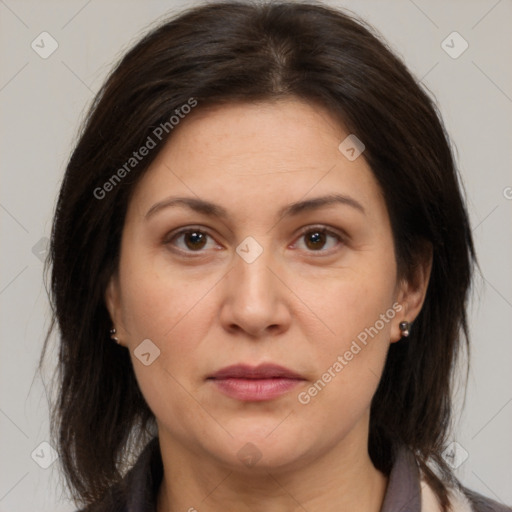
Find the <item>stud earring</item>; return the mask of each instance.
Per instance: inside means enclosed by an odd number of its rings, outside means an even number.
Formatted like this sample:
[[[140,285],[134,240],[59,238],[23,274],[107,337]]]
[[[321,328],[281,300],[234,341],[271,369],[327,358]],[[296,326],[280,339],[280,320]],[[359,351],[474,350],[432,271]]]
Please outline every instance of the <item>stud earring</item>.
[[[402,320],[399,325],[400,330],[403,337],[408,337],[410,334],[410,329],[412,324],[411,322],[403,321]]]
[[[110,328],[110,336],[115,342],[119,344],[120,343],[118,338],[115,336],[116,332],[117,332],[115,327],[114,326],[111,330]]]

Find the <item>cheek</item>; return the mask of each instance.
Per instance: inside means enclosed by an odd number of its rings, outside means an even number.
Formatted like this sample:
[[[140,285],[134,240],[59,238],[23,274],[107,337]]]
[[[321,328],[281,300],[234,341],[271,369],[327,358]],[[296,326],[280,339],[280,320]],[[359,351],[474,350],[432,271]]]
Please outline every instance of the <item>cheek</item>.
[[[312,278],[302,276],[295,281],[294,289],[303,302],[309,306],[311,311],[309,315],[312,320],[308,325],[312,336],[316,329],[318,341],[322,340],[329,353],[348,348],[352,340],[359,338],[362,342],[370,330],[373,337],[389,341],[391,322],[396,314],[392,307],[394,300],[394,275],[392,271],[376,267],[374,271],[351,269],[342,270],[335,274]]]
[[[370,404],[379,382],[389,346],[392,322],[397,322],[397,306],[393,307],[394,301],[394,273],[376,266],[373,272],[352,272],[342,277],[327,279],[315,285],[302,281],[302,292],[305,302],[314,305],[314,310],[319,320],[310,326],[309,339],[316,339],[317,343],[313,355],[318,372],[313,381],[297,398],[299,402],[323,422],[345,425],[362,416]]]
[[[211,274],[194,276],[190,273],[174,271],[166,262],[156,264],[155,260],[164,258],[135,255],[125,259],[121,277],[123,284],[122,292],[123,318],[127,333],[127,341],[136,377],[140,387],[150,406],[171,401],[178,407],[181,400],[188,405],[190,398],[184,390],[192,391],[196,383],[190,376],[198,373],[198,363],[204,359],[204,346],[201,342],[207,337],[210,326],[215,317],[214,304],[208,291],[214,290],[219,277]],[[137,356],[141,342],[148,339],[155,345],[158,356],[152,364],[146,367]]]
[[[142,254],[138,257],[134,256],[126,259],[121,278],[124,282],[122,299],[123,309],[123,318],[130,337],[130,343],[135,343],[140,339],[150,338],[161,344],[173,343],[173,340],[180,341],[175,334],[181,332],[185,325],[191,341],[194,339],[194,333],[201,329],[201,324],[189,321],[194,315],[195,310],[203,305],[206,292],[214,286],[215,281],[212,275],[195,276],[189,273],[173,269],[170,265],[165,263],[165,255]]]
[[[195,396],[195,381],[189,377],[198,373],[197,363],[202,360],[202,348],[201,341],[206,337],[212,316],[212,305],[205,293],[215,282],[204,284],[212,278],[202,279],[203,287],[178,273],[164,275],[147,269],[152,267],[141,265],[136,267],[126,265],[123,305],[123,310],[128,333],[128,343],[136,380],[147,403],[157,418],[173,428],[177,436],[186,438],[187,426],[201,419],[204,423],[208,422],[205,411],[192,396]],[[137,356],[138,347],[144,339],[150,339],[159,350],[158,355],[151,364],[145,365]],[[182,418],[178,423],[175,418]]]

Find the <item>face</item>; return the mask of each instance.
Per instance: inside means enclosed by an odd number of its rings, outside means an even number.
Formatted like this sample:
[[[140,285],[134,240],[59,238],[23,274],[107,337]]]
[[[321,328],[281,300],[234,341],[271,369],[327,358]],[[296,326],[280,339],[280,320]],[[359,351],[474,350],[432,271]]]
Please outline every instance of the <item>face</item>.
[[[238,104],[194,111],[179,126],[137,186],[127,211],[122,239],[120,265],[107,290],[105,299],[121,343],[129,350],[138,384],[157,421],[160,436],[172,447],[241,470],[256,459],[261,468],[293,468],[339,448],[366,442],[370,403],[379,382],[389,344],[401,338],[398,324],[403,320],[413,321],[421,306],[428,276],[417,286],[398,281],[391,227],[383,195],[363,155],[350,161],[337,147],[349,134],[326,111],[314,105],[291,99],[274,103]]]

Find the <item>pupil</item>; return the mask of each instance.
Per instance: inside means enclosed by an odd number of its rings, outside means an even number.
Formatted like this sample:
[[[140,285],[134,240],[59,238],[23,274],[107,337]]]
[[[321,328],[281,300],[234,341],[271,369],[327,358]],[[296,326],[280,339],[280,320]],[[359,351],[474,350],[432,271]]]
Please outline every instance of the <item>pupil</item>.
[[[307,237],[308,242],[307,243],[307,244],[309,248],[316,249],[322,246],[325,242],[325,234],[320,232],[315,232],[311,234]]]
[[[185,238],[187,246],[192,249],[202,248],[205,244],[205,237],[202,233],[198,232],[189,232],[186,236]]]

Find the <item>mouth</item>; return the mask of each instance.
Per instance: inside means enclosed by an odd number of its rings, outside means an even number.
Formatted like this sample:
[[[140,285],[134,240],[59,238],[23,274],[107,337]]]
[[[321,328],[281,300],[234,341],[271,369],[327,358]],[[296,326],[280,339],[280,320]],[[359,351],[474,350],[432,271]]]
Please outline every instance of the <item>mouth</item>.
[[[254,367],[248,365],[240,364],[223,368],[207,378],[215,387],[220,392],[232,398],[243,401],[265,401],[277,398],[289,391],[306,379],[297,373],[291,370],[281,366],[272,364],[264,364]]]

